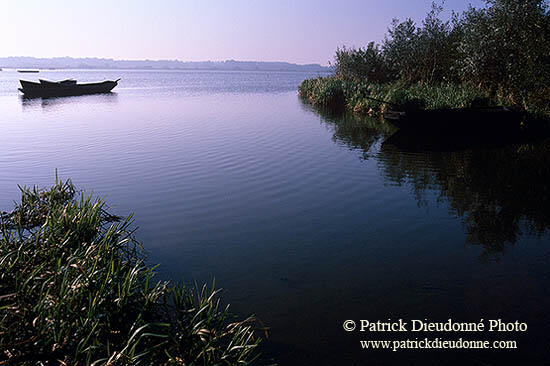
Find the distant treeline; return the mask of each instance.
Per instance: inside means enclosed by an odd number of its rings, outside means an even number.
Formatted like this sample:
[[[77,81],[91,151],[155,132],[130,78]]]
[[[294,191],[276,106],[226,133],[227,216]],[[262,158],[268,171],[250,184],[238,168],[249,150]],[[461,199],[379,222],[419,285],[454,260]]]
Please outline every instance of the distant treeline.
[[[550,17],[548,0],[486,0],[486,6],[480,9],[471,7],[461,14],[454,13],[450,20],[445,21],[440,18],[443,7],[435,3],[419,27],[411,18],[401,21],[394,19],[383,42],[379,44],[372,42],[363,48],[337,48],[334,60],[335,77],[314,81],[310,80],[301,86],[301,94],[307,97],[315,104],[341,104],[342,98],[349,107],[361,110],[370,108],[356,107],[362,96],[369,96],[373,88],[379,92],[376,96],[390,98],[398,102],[422,96],[415,94],[414,90],[429,94],[432,86],[444,90],[452,89],[454,94],[461,95],[467,94],[471,98],[453,104],[483,101],[487,104],[510,104],[521,105],[531,111],[550,114]],[[328,99],[323,100],[323,88],[331,90],[325,94]]]
[[[50,68],[61,69],[142,69],[163,70],[167,69],[182,70],[219,70],[232,71],[236,70],[249,71],[293,71],[316,72],[329,72],[331,68],[317,64],[309,64],[301,65],[285,62],[238,61],[237,60],[215,61],[200,61],[196,62],[175,60],[118,60],[103,58],[78,58],[66,57],[46,58],[24,57],[6,57],[0,59],[0,67],[7,68],[31,68],[46,69]]]

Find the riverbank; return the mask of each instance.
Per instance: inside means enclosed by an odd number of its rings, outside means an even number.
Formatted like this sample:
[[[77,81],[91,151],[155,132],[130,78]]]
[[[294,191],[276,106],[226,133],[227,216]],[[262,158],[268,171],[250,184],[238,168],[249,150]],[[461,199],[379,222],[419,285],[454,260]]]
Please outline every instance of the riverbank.
[[[122,218],[109,214],[103,200],[79,194],[68,179],[46,190],[22,188],[21,200],[11,213],[2,213],[0,248],[0,346],[4,353],[0,354],[0,365],[68,364],[73,365],[131,364],[136,365],[209,365],[222,363],[226,365],[247,365],[256,358],[256,350],[259,340],[254,334],[254,318],[236,322],[220,303],[219,290],[207,287],[192,287],[155,280],[155,267],[146,264],[146,257],[140,245],[133,237],[132,216]]]

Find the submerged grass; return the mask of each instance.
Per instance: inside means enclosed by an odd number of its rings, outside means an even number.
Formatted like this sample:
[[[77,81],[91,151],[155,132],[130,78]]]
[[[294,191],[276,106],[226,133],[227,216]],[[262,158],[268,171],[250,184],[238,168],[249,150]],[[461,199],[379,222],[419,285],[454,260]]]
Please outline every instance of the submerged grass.
[[[155,268],[145,264],[143,251],[132,235],[132,216],[123,219],[109,214],[103,201],[83,194],[78,195],[71,181],[56,181],[56,185],[46,190],[21,188],[21,201],[11,213],[1,213],[0,235],[0,365],[249,365],[256,357],[255,350],[260,339],[255,336],[256,321],[251,317],[242,321],[232,321],[227,308],[220,305],[219,291],[212,288],[174,284],[154,280]]]

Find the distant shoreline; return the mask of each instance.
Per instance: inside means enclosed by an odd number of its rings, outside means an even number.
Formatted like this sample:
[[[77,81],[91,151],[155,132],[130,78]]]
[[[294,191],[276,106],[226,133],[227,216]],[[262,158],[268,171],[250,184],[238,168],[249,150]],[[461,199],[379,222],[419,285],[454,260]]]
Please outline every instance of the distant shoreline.
[[[161,72],[166,71],[207,71],[230,72],[277,72],[300,73],[308,72],[309,73],[319,73],[328,74],[334,72],[331,70],[327,71],[321,70],[264,70],[242,69],[203,69],[197,68],[193,69],[189,68],[173,69],[140,68],[58,68],[22,67],[12,68],[14,67],[0,67],[3,72],[17,72],[18,69],[29,69],[38,70],[41,72],[66,71],[150,71],[148,72],[155,71]]]
[[[324,66],[317,64],[297,64],[285,62],[245,61],[228,60],[224,61],[194,61],[164,60],[122,60],[91,58],[73,58],[69,57],[53,58],[15,57],[4,57],[0,59],[0,68],[5,69],[30,69],[51,70],[51,69],[76,70],[164,70],[235,71],[268,71],[313,72],[332,72],[332,67]]]

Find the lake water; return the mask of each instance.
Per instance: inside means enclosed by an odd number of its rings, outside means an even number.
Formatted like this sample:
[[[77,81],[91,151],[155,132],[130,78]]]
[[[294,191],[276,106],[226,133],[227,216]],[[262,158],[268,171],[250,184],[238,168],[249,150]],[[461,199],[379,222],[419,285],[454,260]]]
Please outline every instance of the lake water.
[[[53,185],[56,168],[62,178],[71,178],[78,187],[105,196],[115,214],[134,213],[138,239],[143,242],[152,263],[161,263],[160,277],[210,283],[215,278],[233,312],[242,317],[254,313],[269,329],[269,339],[263,342],[263,361],[291,365],[347,365],[445,362],[449,363],[491,365],[504,361],[540,364],[548,360],[547,334],[550,329],[550,234],[550,189],[550,142],[543,139],[527,144],[492,144],[488,147],[450,146],[444,142],[435,146],[410,136],[395,135],[393,126],[372,118],[359,119],[349,115],[333,115],[314,110],[298,98],[297,87],[302,80],[317,74],[276,72],[122,71],[51,71],[23,75],[7,69],[0,73],[0,210],[10,210],[19,196],[17,185]],[[400,319],[486,323],[491,319],[527,323],[527,332],[415,332],[399,333],[345,332],[343,321]],[[71,77],[83,81],[123,78],[113,94],[49,99],[23,99],[17,92],[19,78],[35,80],[39,77],[56,80]],[[517,341],[517,350],[361,350],[360,340],[437,339],[445,340],[469,339]]]

